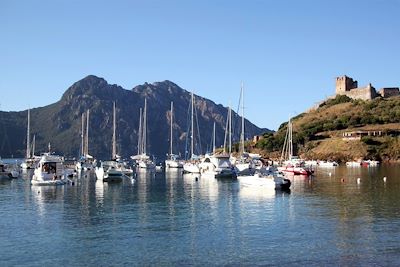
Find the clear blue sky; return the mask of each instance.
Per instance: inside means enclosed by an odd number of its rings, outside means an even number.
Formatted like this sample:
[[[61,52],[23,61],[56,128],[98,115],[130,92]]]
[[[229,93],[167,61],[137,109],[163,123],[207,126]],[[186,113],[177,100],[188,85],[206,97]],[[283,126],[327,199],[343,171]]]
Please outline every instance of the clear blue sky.
[[[112,84],[117,84],[127,89],[143,83],[170,80],[182,87],[221,104],[237,107],[241,80],[245,85],[245,116],[260,127],[275,129],[291,115],[305,111],[317,102],[334,93],[334,77],[346,74],[358,80],[360,86],[371,83],[378,89],[385,86],[400,86],[400,0],[392,0],[280,1],[257,0],[241,1],[196,1],[178,0],[139,1],[15,0],[0,0],[0,109],[16,111],[47,105],[59,100],[65,90],[76,81],[90,74],[102,77]]]

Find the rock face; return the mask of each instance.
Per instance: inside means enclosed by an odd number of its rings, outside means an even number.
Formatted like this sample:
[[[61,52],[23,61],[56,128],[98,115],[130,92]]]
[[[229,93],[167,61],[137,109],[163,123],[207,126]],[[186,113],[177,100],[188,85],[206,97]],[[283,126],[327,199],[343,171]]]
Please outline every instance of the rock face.
[[[47,151],[49,142],[53,151],[69,156],[78,156],[80,148],[81,114],[90,108],[89,149],[89,153],[100,159],[107,159],[111,156],[112,122],[113,118],[112,107],[115,100],[117,108],[117,150],[120,155],[126,157],[137,153],[139,120],[139,110],[144,107],[144,100],[147,99],[147,151],[159,159],[163,159],[169,150],[170,115],[170,102],[174,102],[173,138],[174,148],[174,153],[185,155],[190,143],[187,139],[190,122],[190,93],[172,82],[168,81],[158,82],[151,84],[146,83],[135,87],[131,90],[127,90],[117,85],[110,85],[104,79],[91,75],[75,83],[66,91],[58,102],[47,106],[31,110],[31,133],[36,135],[36,149],[38,153]],[[216,122],[216,140],[217,146],[223,145],[225,133],[227,109],[205,98],[195,96],[195,104],[196,116],[195,126],[198,130],[195,135],[196,153],[205,153],[211,146],[213,123]],[[23,157],[26,144],[26,131],[27,111],[19,112],[0,112],[0,154],[4,157]],[[246,139],[270,130],[258,127],[245,120]],[[239,140],[240,130],[240,117],[233,113],[234,140]]]

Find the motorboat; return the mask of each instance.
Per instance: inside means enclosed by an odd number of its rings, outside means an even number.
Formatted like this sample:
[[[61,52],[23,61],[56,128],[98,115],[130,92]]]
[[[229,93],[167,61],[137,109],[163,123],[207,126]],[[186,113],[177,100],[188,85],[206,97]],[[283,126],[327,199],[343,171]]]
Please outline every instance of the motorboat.
[[[254,175],[242,176],[238,176],[239,183],[245,186],[251,186],[260,187],[278,190],[289,190],[291,185],[291,181],[289,179],[285,178],[283,174],[281,172],[275,171],[263,172],[257,171]]]
[[[364,166],[373,167],[374,167],[378,166],[380,163],[379,161],[373,160],[364,160],[364,162],[363,160],[361,164]]]
[[[215,177],[216,178],[225,178],[236,179],[237,175],[235,170],[230,161],[230,156],[228,155],[205,155],[204,159],[202,161],[199,165],[200,173],[202,176],[205,175],[210,175]]]
[[[105,161],[103,162],[102,162],[100,167],[96,167],[95,171],[97,179],[102,181],[105,182],[113,183],[122,182],[122,180],[124,176],[123,172],[119,169],[118,170],[118,165],[116,161]]]
[[[346,166],[349,167],[359,167],[361,166],[361,162],[359,161],[348,161],[350,162],[346,162]]]
[[[165,166],[167,169],[172,168],[183,168],[184,162],[180,160],[178,155],[173,154],[169,154],[168,157],[169,158],[165,160]]]
[[[183,172],[186,173],[200,173],[200,171],[198,163],[196,160],[192,160],[187,162],[183,165]]]
[[[323,167],[327,168],[336,167],[338,166],[338,163],[335,161],[319,161],[318,163],[318,167]]]
[[[63,159],[61,156],[53,155],[49,153],[42,154],[42,156],[36,168],[35,168],[33,176],[31,182],[32,185],[43,185],[47,186],[58,185],[63,185],[67,183],[67,179],[65,173],[63,163]]]
[[[17,171],[13,170],[9,170],[7,165],[0,159],[0,181],[3,180],[10,180],[19,176],[19,173]]]
[[[20,167],[24,170],[34,169],[37,163],[40,159],[40,157],[36,157],[36,156],[32,158],[26,158],[20,165]]]

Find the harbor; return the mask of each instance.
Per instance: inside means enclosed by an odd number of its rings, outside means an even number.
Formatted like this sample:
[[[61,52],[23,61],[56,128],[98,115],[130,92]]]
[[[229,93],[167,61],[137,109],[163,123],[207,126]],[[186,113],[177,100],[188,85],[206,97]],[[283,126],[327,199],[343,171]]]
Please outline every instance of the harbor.
[[[317,168],[314,176],[291,176],[292,185],[290,191],[271,190],[260,187],[256,188],[241,184],[239,180],[221,180],[182,173],[176,170],[164,172],[138,170],[131,178],[126,178],[120,183],[107,183],[97,180],[93,171],[83,172],[74,179],[75,183],[61,186],[31,186],[30,181],[31,170],[22,172],[20,178],[0,182],[0,205],[3,213],[0,222],[2,240],[0,265],[47,266],[51,265],[88,266],[137,266],[150,265],[154,266],[175,265],[183,266],[226,265],[296,265],[321,266],[329,262],[335,265],[361,265],[366,266],[381,265],[396,266],[400,264],[398,253],[399,211],[400,165],[384,165],[377,167],[350,168],[345,166],[333,168]]]

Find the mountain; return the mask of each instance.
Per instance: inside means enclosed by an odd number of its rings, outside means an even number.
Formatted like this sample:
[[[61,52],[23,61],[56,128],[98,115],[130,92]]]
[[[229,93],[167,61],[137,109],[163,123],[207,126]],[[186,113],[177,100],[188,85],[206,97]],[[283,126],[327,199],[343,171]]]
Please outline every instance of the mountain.
[[[187,143],[186,139],[189,127],[189,117],[190,93],[170,81],[157,82],[152,84],[146,83],[127,90],[117,85],[112,85],[102,78],[90,75],[70,86],[58,102],[44,107],[36,108],[31,110],[31,133],[36,135],[36,149],[38,153],[47,151],[48,143],[51,143],[52,151],[69,156],[78,156],[80,149],[81,114],[90,108],[89,153],[100,159],[106,159],[111,157],[112,121],[112,105],[115,100],[117,108],[117,150],[120,155],[126,157],[137,153],[139,117],[139,110],[144,107],[144,100],[147,99],[147,138],[148,142],[147,149],[148,153],[163,159],[169,151],[170,101],[174,101],[174,140],[174,153],[185,154]],[[207,148],[211,147],[213,123],[216,122],[216,142],[218,146],[223,145],[226,122],[227,108],[216,104],[212,101],[195,95],[196,126],[199,130],[200,138],[196,135],[197,143],[197,153],[205,153]],[[25,152],[26,138],[27,110],[19,112],[0,112],[0,154],[4,157],[23,157]],[[245,119],[245,134],[247,138],[269,131],[268,129],[261,129]],[[240,117],[233,111],[234,133],[234,140],[239,140],[240,130]]]
[[[338,96],[324,102],[317,108],[301,114],[293,118],[293,141],[296,153],[305,159],[312,159],[346,161],[364,159],[373,159],[389,161],[400,160],[400,97],[378,98],[366,101],[360,100],[353,100],[346,96]],[[256,147],[262,151],[264,155],[274,158],[279,158],[284,141],[288,123],[283,123],[275,134],[268,133],[264,134],[264,138],[257,143]]]

